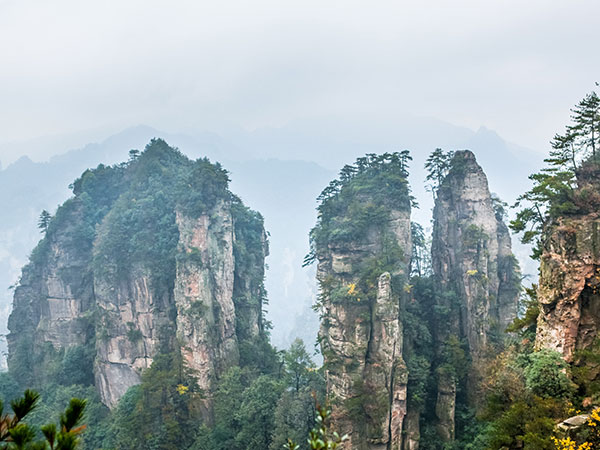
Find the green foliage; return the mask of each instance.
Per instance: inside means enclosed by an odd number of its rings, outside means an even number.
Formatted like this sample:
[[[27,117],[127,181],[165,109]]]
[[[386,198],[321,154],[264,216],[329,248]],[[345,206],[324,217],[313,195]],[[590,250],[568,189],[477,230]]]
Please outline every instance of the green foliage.
[[[430,183],[426,184],[427,190],[433,193],[434,197],[435,197],[439,187],[451,168],[451,163],[454,152],[450,151],[445,152],[440,148],[436,148],[428,157],[425,164],[425,168],[427,171],[426,181]]]
[[[215,424],[213,430],[213,441],[218,449],[240,449],[263,448],[267,449],[271,441],[271,436],[274,426],[274,412],[283,388],[281,382],[268,375],[262,375],[254,379],[247,370],[234,367],[224,375],[215,394]]]
[[[310,432],[308,442],[310,450],[333,450],[341,447],[348,438],[347,436],[341,436],[335,431],[331,431],[329,425],[329,419],[331,411],[325,407],[317,406],[316,426]],[[284,448],[288,450],[297,450],[301,447],[289,438]]]
[[[220,378],[214,396],[214,425],[210,428],[205,427],[201,429],[191,449],[196,450],[212,449],[227,450],[276,449],[281,448],[289,436],[306,435],[314,419],[313,396],[322,396],[324,391],[324,382],[320,373],[314,370],[314,364],[310,359],[301,341],[295,341],[289,350],[283,353],[283,356],[274,367],[269,367],[269,372],[261,374],[256,364],[230,368]]]
[[[4,400],[9,402],[21,395],[21,390],[19,385],[17,382],[9,372],[0,372],[0,399],[4,399]],[[2,412],[0,409],[0,415]]]
[[[175,351],[167,354],[160,354],[155,357],[151,366],[143,372],[141,385],[132,388],[120,403],[113,421],[112,429],[115,439],[114,446],[118,449],[136,449],[145,448],[178,449],[190,447],[195,439],[195,434],[188,431],[196,429],[196,425],[201,421],[201,413],[197,405],[204,395],[199,389],[193,374],[185,365],[179,352]]]
[[[143,334],[140,329],[135,328],[135,324],[132,322],[128,322],[127,325],[128,326],[127,335],[128,340],[132,343],[135,344],[143,340]]]
[[[275,350],[269,342],[267,335],[262,334],[251,338],[242,340],[238,343],[240,354],[240,367],[247,369],[255,374],[277,374],[281,365],[277,354]]]
[[[463,244],[465,249],[477,249],[481,244],[489,239],[489,236],[484,232],[482,228],[474,224],[470,224],[464,231],[462,236]]]
[[[451,376],[458,380],[463,380],[466,376],[468,372],[470,364],[468,356],[468,346],[466,342],[454,334],[450,334],[442,344],[442,348],[440,353],[441,357],[441,361],[437,371],[441,371],[439,376]]]
[[[274,422],[273,439],[270,445],[270,450],[281,450],[289,440],[298,443],[299,449],[304,450],[308,449],[308,443],[306,438],[315,422],[317,412],[316,412],[314,399],[312,393],[305,389],[300,392],[290,391],[284,391],[277,404],[274,414]]]
[[[596,405],[600,395],[600,381],[596,374],[596,368],[600,366],[600,341],[597,337],[592,345],[585,349],[580,349],[575,351],[573,357],[574,364],[572,364],[571,369],[573,380],[577,387],[576,395],[578,399],[590,398]]]
[[[537,321],[539,314],[539,307],[537,299],[537,285],[534,284],[530,287],[524,289],[525,295],[520,298],[520,313],[507,328],[506,332],[519,332],[524,339],[534,342],[537,328]]]
[[[268,376],[262,375],[252,382],[249,387],[245,390],[238,414],[240,418],[241,426],[235,438],[236,442],[243,448],[251,449],[256,448],[267,449],[271,442],[271,434],[274,428],[274,411],[282,391],[283,386],[279,381],[275,380]]]
[[[189,168],[186,168],[181,181],[177,184],[178,196],[178,205],[182,213],[192,217],[197,217],[211,210],[219,201],[231,199],[231,195],[228,190],[229,179],[227,171],[218,163],[213,164],[206,158],[195,161]]]
[[[60,364],[60,372],[58,373],[57,380],[62,385],[94,385],[93,362],[95,354],[94,347],[89,346],[74,346],[67,348]]]
[[[527,362],[524,368],[525,381],[527,389],[535,395],[543,397],[549,397],[557,399],[564,399],[569,397],[573,392],[573,386],[566,374],[568,367],[562,357],[558,352],[546,349],[542,349],[529,355]]]
[[[487,428],[483,439],[487,444],[485,448],[489,449],[512,448],[521,448],[529,450],[553,450],[554,446],[551,439],[555,428],[555,417],[564,417],[566,410],[564,403],[548,397],[544,398],[533,395],[529,395],[514,402]]]
[[[86,404],[85,409],[85,421],[87,425],[85,432],[81,436],[81,447],[85,449],[90,449],[103,448],[102,444],[106,438],[109,431],[107,420],[109,416],[109,411],[107,407],[102,404],[95,387],[91,386],[75,385],[63,386],[55,384],[48,384],[43,387],[38,405],[35,409],[28,417],[28,423],[35,427],[40,428],[47,423],[48,418],[59,419],[64,410],[64,405],[69,403],[70,399],[75,398],[85,400]]]
[[[264,320],[262,306],[267,304],[266,290],[264,286],[264,276],[265,272],[264,259],[268,251],[267,237],[264,230],[264,220],[261,214],[244,206],[239,198],[234,196],[231,204],[233,220],[235,227],[235,238],[233,248],[235,263],[235,273],[233,298],[236,309],[241,312],[236,315],[236,327],[238,339],[242,341],[254,339],[254,324],[247,319],[258,315],[260,332],[265,335],[270,325]]]
[[[318,197],[318,224],[311,230],[310,237],[311,250],[305,259],[305,265],[314,263],[318,250],[329,244],[364,240],[369,229],[381,227],[387,222],[390,208],[408,210],[414,201],[410,193],[407,180],[408,174],[408,162],[412,159],[407,150],[402,152],[386,153],[381,155],[369,154],[356,160],[355,164],[344,166],[340,172],[339,178],[331,182]]]
[[[434,353],[432,332],[433,328],[431,309],[436,300],[432,277],[425,277],[413,276],[410,281],[411,287],[409,298],[402,304],[403,310],[401,314],[405,346],[403,356],[406,362],[408,371],[408,383],[407,390],[409,407],[424,412],[429,401],[429,397],[433,394],[435,388],[432,384],[432,364],[434,360]]]
[[[38,222],[38,227],[41,231],[42,233],[46,233],[48,229],[49,224],[52,218],[51,214],[48,211],[44,209],[41,213]]]
[[[521,242],[534,244],[534,252],[532,256],[537,259],[540,255],[540,236],[546,223],[550,220],[566,215],[584,213],[595,208],[599,200],[589,189],[584,186],[591,173],[597,173],[600,169],[596,150],[600,137],[600,100],[596,93],[592,91],[572,111],[572,123],[566,127],[565,135],[557,134],[551,142],[552,149],[548,158],[544,160],[548,165],[539,172],[530,176],[534,187],[519,197],[514,207],[520,208],[510,226],[516,233],[522,233]],[[595,198],[592,203],[590,193]]]
[[[148,276],[156,307],[170,307],[177,262],[185,258],[193,264],[202,265],[202,255],[198,252],[182,255],[179,248],[178,213],[195,219],[206,214],[213,220],[218,217],[220,205],[231,210],[234,236],[233,249],[235,265],[232,295],[236,310],[236,331],[240,352],[241,381],[239,396],[234,395],[235,409],[227,409],[228,417],[239,416],[235,426],[245,423],[245,428],[217,427],[209,432],[205,425],[210,424],[212,415],[192,373],[185,366],[179,353],[169,351],[178,347],[172,336],[158,336],[160,350],[151,367],[143,372],[141,384],[129,390],[113,413],[103,406],[93,388],[93,361],[95,354],[95,333],[100,340],[111,331],[110,317],[91,311],[78,323],[85,334],[85,344],[58,350],[50,345],[34,345],[33,304],[24,304],[11,315],[11,329],[19,330],[19,338],[11,349],[10,374],[0,374],[0,392],[10,399],[20,391],[14,379],[40,387],[44,396],[38,407],[28,418],[34,426],[40,426],[44,417],[57,416],[66,397],[86,398],[89,428],[82,439],[85,448],[146,449],[191,448],[228,448],[226,443],[243,448],[249,445],[267,448],[272,440],[275,421],[273,414],[284,391],[292,403],[297,404],[308,395],[308,390],[323,391],[322,380],[302,344],[296,343],[284,359],[268,342],[269,323],[263,319],[266,292],[264,286],[264,256],[269,250],[262,216],[246,207],[228,189],[229,178],[224,168],[205,159],[191,161],[160,139],[154,139],[142,152],[132,151],[128,162],[110,167],[102,165],[84,172],[71,186],[74,196],[58,208],[54,217],[44,215],[44,237],[32,254],[30,263],[24,271],[31,278],[41,278],[54,245],[65,246],[71,256],[89,271],[64,270],[58,275],[73,289],[99,281],[112,285],[140,275]],[[44,427],[44,434],[65,446],[74,444],[69,436],[60,437],[60,427]],[[140,341],[143,334],[130,323],[126,335],[133,344]],[[207,313],[203,304],[196,302],[185,313],[197,317]],[[226,400],[220,394],[215,401],[216,411],[221,411]],[[233,441],[222,440],[219,430],[233,433]],[[221,390],[227,386],[226,377],[215,381]],[[258,442],[250,433],[261,429],[262,440]],[[74,410],[63,417],[66,425],[72,422]],[[258,332],[255,319],[259,316]]]
[[[229,179],[225,170],[218,164],[212,164],[206,159],[191,161],[177,150],[170,147],[162,139],[154,139],[146,147],[143,153],[114,169],[123,171],[123,182],[119,184],[121,192],[108,211],[103,212],[106,216],[98,227],[96,244],[94,248],[94,271],[96,275],[111,281],[117,281],[136,267],[143,267],[150,271],[154,289],[160,293],[171,286],[175,277],[177,246],[179,235],[176,219],[176,210],[194,218],[207,213],[221,200],[228,201],[232,198],[228,188]],[[99,180],[95,172],[87,173],[74,183],[74,193],[86,189],[94,192],[108,189],[105,177]],[[106,169],[102,167],[103,176]]]
[[[425,231],[421,225],[415,222],[411,222],[411,241],[412,245],[411,262],[411,275],[421,277],[425,277],[432,274],[431,257],[431,238],[425,235]]]
[[[75,398],[70,399],[67,407],[60,417],[60,426],[57,430],[55,423],[50,423],[41,427],[45,441],[36,441],[37,433],[35,428],[24,421],[38,406],[40,398],[39,394],[31,390],[25,390],[23,396],[10,401],[13,415],[4,414],[0,415],[0,442],[3,449],[28,450],[44,450],[48,447],[52,450],[74,450],[79,447],[80,440],[79,435],[85,428],[81,423],[87,401]],[[3,403],[0,399],[0,414],[3,409]]]
[[[554,433],[555,424],[568,416],[571,405],[570,399],[573,392],[573,386],[569,379],[566,364],[557,352],[546,350],[531,353],[531,346],[527,345],[521,350],[515,347],[501,354],[489,365],[486,381],[486,402],[481,418],[486,423],[476,440],[485,443],[481,448],[491,449],[508,448],[543,449],[554,449],[551,438]]]
[[[288,350],[284,354],[283,358],[285,369],[285,380],[288,386],[292,386],[295,390],[297,392],[309,385],[311,380],[311,374],[314,373],[315,366],[310,357],[301,339],[297,338],[293,342]]]

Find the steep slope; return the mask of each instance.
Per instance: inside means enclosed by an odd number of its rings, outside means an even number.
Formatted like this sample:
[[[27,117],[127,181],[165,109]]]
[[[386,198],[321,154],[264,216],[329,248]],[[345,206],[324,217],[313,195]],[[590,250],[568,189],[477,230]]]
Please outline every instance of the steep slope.
[[[573,362],[576,351],[593,347],[596,342],[600,325],[600,295],[597,291],[600,287],[600,219],[596,213],[585,215],[557,219],[546,231],[546,237],[541,258],[538,298],[541,307],[536,337],[536,346],[559,351],[568,362]]]
[[[576,174],[577,187],[571,196],[575,206],[570,213],[565,213],[548,221],[544,225],[541,240],[540,275],[537,296],[539,308],[536,337],[536,349],[545,348],[559,352],[565,361],[572,364],[574,372],[580,375],[578,380],[580,393],[585,396],[595,390],[590,385],[600,382],[600,374],[596,357],[600,325],[600,217],[598,211],[600,207],[600,197],[597,192],[600,185],[600,164],[592,158],[582,163]]]
[[[506,226],[503,221],[501,205],[491,196],[485,174],[470,151],[459,151],[454,154],[449,172],[438,189],[433,216],[434,220],[432,243],[432,262],[437,299],[434,339],[437,347],[437,397],[436,412],[439,436],[445,440],[453,440],[455,432],[454,414],[457,400],[475,405],[478,399],[478,388],[481,367],[488,353],[502,346],[502,335],[507,326],[516,316],[520,282],[518,265],[511,251],[511,240]],[[469,368],[456,356],[464,352],[467,361],[471,361]],[[465,398],[457,399],[457,392]]]
[[[369,155],[365,158],[360,158],[354,166],[344,166],[340,179],[333,182],[321,193],[318,225],[311,231],[312,257],[318,260],[317,276],[320,287],[320,311],[322,319],[319,337],[324,358],[328,394],[334,406],[333,419],[340,432],[350,434],[347,448],[366,449],[401,448],[403,422],[406,411],[406,369],[402,354],[402,324],[400,320],[400,307],[407,283],[410,254],[410,199],[406,178],[406,160],[399,154],[386,154],[381,156]]]
[[[88,384],[94,380],[103,402],[112,408],[128,388],[140,382],[140,374],[161,353],[178,351],[197,378],[199,387],[205,394],[206,417],[210,418],[211,393],[215,382],[225,369],[238,363],[241,344],[265,338],[262,321],[264,259],[267,253],[266,236],[260,215],[244,207],[240,200],[229,192],[227,173],[219,166],[204,160],[191,161],[161,140],[153,140],[141,155],[134,153],[128,163],[86,171],[73,185],[74,197],[60,207],[25,268],[14,298],[14,308],[9,321],[9,365],[12,372],[34,385],[59,380],[74,363],[86,371]],[[82,357],[76,362],[70,357],[74,352]]]

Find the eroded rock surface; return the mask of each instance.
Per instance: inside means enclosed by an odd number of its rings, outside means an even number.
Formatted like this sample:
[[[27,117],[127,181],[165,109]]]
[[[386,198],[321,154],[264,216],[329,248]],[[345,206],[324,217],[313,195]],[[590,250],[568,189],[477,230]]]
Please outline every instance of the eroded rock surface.
[[[328,393],[333,405],[332,419],[339,432],[350,436],[344,448],[361,449],[402,449],[404,436],[403,431],[407,406],[407,371],[403,356],[403,330],[401,318],[401,304],[408,280],[410,249],[410,207],[407,198],[393,199],[397,205],[388,209],[384,223],[367,226],[353,239],[337,243],[332,241],[325,247],[317,249],[318,265],[317,276],[321,289],[322,322],[319,336],[325,363]],[[351,211],[347,216],[337,216],[334,220],[344,224],[353,219]],[[370,205],[374,200],[363,193],[360,203]]]
[[[471,151],[457,151],[453,157],[450,170],[438,190],[435,204],[432,249],[432,261],[439,306],[435,336],[439,352],[448,344],[466,342],[472,364],[468,376],[470,403],[477,404],[478,367],[491,345],[500,345],[499,339],[506,327],[516,316],[520,282],[518,266],[511,250],[510,236],[501,214],[490,193],[486,176]],[[445,440],[452,440],[454,436],[454,414],[456,390],[455,372],[443,366],[438,376],[438,393],[436,409],[439,434]]]
[[[79,383],[95,385],[103,402],[112,409],[129,388],[141,382],[141,375],[159,354],[180,351],[187,367],[193,372],[204,395],[205,419],[211,420],[211,393],[220,374],[240,361],[239,342],[263,338],[264,262],[268,249],[262,216],[246,207],[228,190],[226,171],[206,160],[191,161],[161,140],[153,140],[142,154],[123,164],[86,171],[74,184],[74,197],[60,207],[23,272],[14,297],[14,307],[9,322],[9,365],[32,386],[44,384],[46,375],[54,377],[54,382],[68,383],[69,367],[61,368],[68,359],[87,374]],[[67,353],[76,351],[77,358],[66,358]]]
[[[600,217],[596,213],[580,216],[559,218],[546,229],[541,258],[538,297],[540,308],[536,338],[536,347],[555,350],[562,354],[567,362],[573,362],[575,351],[589,348],[596,343],[600,324]]]

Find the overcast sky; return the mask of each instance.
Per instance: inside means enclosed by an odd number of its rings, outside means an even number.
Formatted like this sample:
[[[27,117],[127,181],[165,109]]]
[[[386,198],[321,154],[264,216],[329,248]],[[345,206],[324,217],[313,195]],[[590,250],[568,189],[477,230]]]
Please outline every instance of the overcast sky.
[[[239,126],[249,129],[282,125],[291,120],[331,114],[365,114],[376,120],[406,114],[429,116],[474,129],[484,125],[499,132],[506,140],[545,151],[550,137],[565,126],[571,106],[591,90],[600,78],[598,47],[600,4],[597,0],[539,1],[329,1],[166,1],[0,0],[0,143],[27,140],[48,135],[112,131],[142,123],[173,132],[193,130],[219,130]],[[3,146],[2,162],[17,157]]]

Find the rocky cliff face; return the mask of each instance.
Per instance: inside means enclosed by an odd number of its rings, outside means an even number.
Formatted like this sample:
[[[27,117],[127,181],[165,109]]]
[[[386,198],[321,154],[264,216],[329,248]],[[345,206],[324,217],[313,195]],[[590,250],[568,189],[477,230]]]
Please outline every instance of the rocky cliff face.
[[[460,151],[455,153],[451,163],[451,169],[438,190],[435,204],[432,249],[432,262],[438,300],[437,328],[434,332],[439,352],[450,345],[458,346],[467,352],[472,364],[467,377],[469,403],[476,403],[478,378],[478,368],[488,351],[494,346],[501,345],[501,335],[506,327],[516,315],[519,286],[518,266],[512,253],[509,233],[490,194],[486,177],[471,151]],[[454,438],[454,412],[456,401],[458,375],[456,364],[440,353],[438,359],[438,392],[436,412],[439,423],[438,432],[445,441]]]
[[[152,364],[153,357],[159,351],[161,331],[168,334],[168,330],[173,327],[169,318],[169,312],[172,302],[172,294],[165,291],[161,296],[151,287],[151,278],[148,270],[142,267],[135,267],[126,275],[125,279],[116,283],[99,277],[94,283],[96,307],[100,318],[97,325],[96,344],[96,360],[94,369],[96,384],[103,402],[112,408],[131,386],[139,383],[141,372]]]
[[[540,275],[538,293],[538,300],[540,307],[536,337],[536,346],[555,350],[562,354],[566,361],[573,362],[576,351],[590,348],[597,343],[598,330],[600,326],[600,295],[598,291],[600,287],[600,219],[597,213],[560,218],[546,228],[540,264]]]
[[[44,383],[48,375],[42,368],[45,359],[51,358],[53,354],[69,347],[84,346],[93,336],[93,328],[90,328],[90,312],[93,308],[94,303],[93,278],[89,264],[89,252],[83,251],[73,239],[72,232],[77,229],[72,225],[82,218],[82,206],[77,202],[72,202],[66,213],[66,226],[48,235],[32,254],[33,262],[24,268],[19,285],[15,290],[13,311],[9,318],[9,329],[17,331],[8,335],[10,365],[21,368],[20,375],[30,383]]]
[[[539,313],[537,323],[535,347],[557,351],[569,365],[569,372],[577,386],[578,394],[584,397],[584,403],[594,402],[600,377],[600,367],[598,360],[600,317],[600,208],[600,164],[592,157],[580,164],[576,173],[577,188],[570,195],[571,206],[562,210],[560,215],[556,214],[544,224],[539,247],[541,251],[537,303]]]
[[[351,249],[331,247],[329,253],[320,255],[317,276],[321,284],[335,283],[348,297],[344,302],[325,294],[323,301],[323,313],[324,319],[320,332],[321,343],[327,370],[327,386],[329,394],[338,406],[334,412],[334,418],[341,430],[350,434],[349,447],[354,448],[387,448],[389,443],[395,448],[400,448],[403,420],[406,413],[406,369],[402,356],[402,325],[399,318],[400,294],[391,287],[391,273],[381,272],[372,288],[375,299],[371,300],[366,296],[360,298],[355,286],[361,281],[353,273],[353,269],[365,262],[365,258],[376,258],[383,249],[374,232],[371,240]],[[402,242],[409,246],[409,216],[407,212],[398,215],[396,233],[403,235]],[[406,274],[408,265],[406,260],[404,265],[398,265],[396,275],[401,276]],[[367,420],[361,424],[356,420],[364,412]]]
[[[112,408],[130,387],[139,383],[141,374],[159,353],[179,351],[205,395],[206,418],[210,419],[210,396],[215,382],[224,370],[239,362],[239,343],[263,334],[262,319],[264,260],[267,253],[266,236],[260,215],[246,208],[227,190],[226,173],[206,160],[190,161],[161,141],[153,141],[139,157],[114,168],[101,167],[85,173],[75,186],[75,197],[60,208],[23,274],[15,293],[9,340],[11,370],[31,374],[32,384],[41,383],[44,376],[61,378],[50,369],[64,366],[65,355],[78,346],[88,358],[77,363],[87,367],[104,403]]]
[[[318,260],[317,276],[321,291],[320,297],[322,321],[319,337],[325,362],[328,395],[333,403],[333,421],[341,433],[347,433],[350,438],[345,447],[356,449],[402,449],[404,419],[406,414],[407,372],[403,357],[403,332],[400,317],[401,302],[407,285],[410,254],[410,207],[406,185],[401,195],[395,196],[380,186],[378,176],[367,169],[348,182],[328,204],[337,204],[335,215],[329,216],[327,212],[327,200],[321,208],[321,221],[313,232]],[[335,235],[351,229],[351,239],[337,240]],[[379,203],[376,192],[389,196],[386,205]],[[370,186],[358,195],[353,194],[362,186]],[[374,214],[377,207],[382,208],[381,214]],[[372,219],[367,219],[367,214],[373,214]],[[392,175],[393,168],[387,168]]]
[[[234,235],[231,211],[223,205],[218,205],[213,215],[203,215],[193,220],[178,213],[177,220],[180,232],[180,256],[177,266],[177,275],[175,283],[175,301],[177,309],[177,331],[184,360],[195,371],[199,385],[204,391],[210,393],[218,374],[240,361],[236,328],[236,312],[233,300],[234,276],[234,268],[233,243]]]

